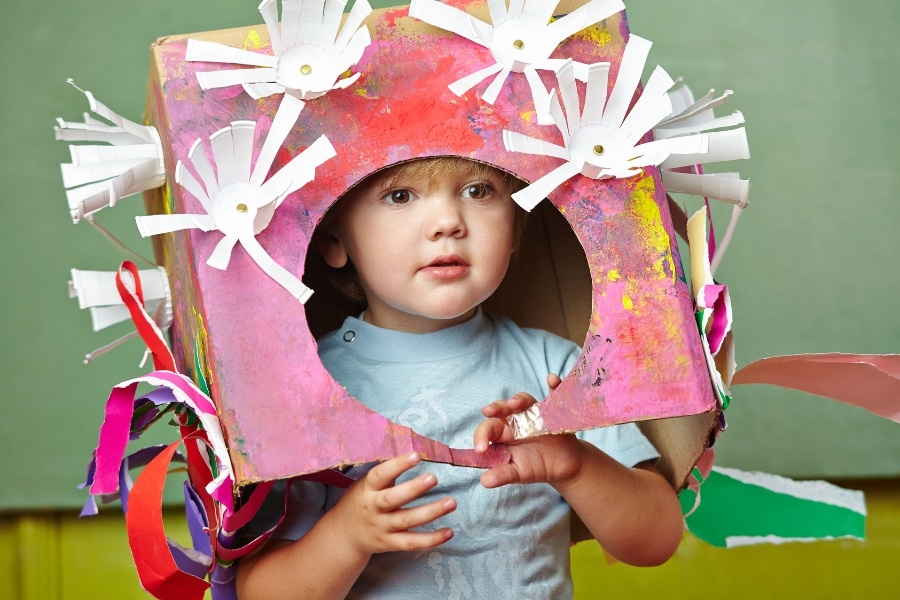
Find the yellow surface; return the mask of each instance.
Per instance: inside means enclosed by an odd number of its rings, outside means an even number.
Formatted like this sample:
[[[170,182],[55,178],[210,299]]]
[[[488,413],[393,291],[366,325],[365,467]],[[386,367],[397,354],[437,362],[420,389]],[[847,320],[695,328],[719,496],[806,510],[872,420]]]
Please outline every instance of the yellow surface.
[[[884,482],[851,483],[850,487],[865,489],[869,513],[866,542],[842,541],[726,549],[713,548],[687,534],[677,554],[665,565],[644,570],[619,564],[607,564],[601,549],[593,541],[580,544],[571,551],[577,600],[591,600],[599,598],[671,598],[784,599],[806,598],[851,600],[856,598],[875,599],[896,597],[896,570],[900,562],[900,480]],[[73,513],[25,513],[0,515],[0,599],[38,600],[99,598],[144,599],[149,597],[138,585],[125,536],[124,521],[116,509],[107,508],[99,517],[80,519]],[[187,543],[186,524],[179,508],[166,512],[167,531],[180,542]]]
[[[572,558],[577,600],[591,600],[599,598],[725,598],[729,600],[752,599],[876,599],[897,597],[896,570],[900,564],[900,480],[888,482],[849,483],[845,486],[865,490],[868,513],[866,541],[847,540],[807,543],[793,543],[780,546],[764,545],[730,549],[714,548],[687,533],[675,556],[662,567],[644,569],[607,563],[599,546],[594,542],[584,542],[573,549]]]

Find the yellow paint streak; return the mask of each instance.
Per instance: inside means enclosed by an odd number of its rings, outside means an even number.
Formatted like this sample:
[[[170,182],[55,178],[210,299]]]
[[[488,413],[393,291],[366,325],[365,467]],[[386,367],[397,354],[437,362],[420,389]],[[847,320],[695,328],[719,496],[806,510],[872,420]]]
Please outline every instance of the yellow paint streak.
[[[262,41],[257,31],[251,28],[248,33],[246,38],[243,44],[244,48],[248,50],[257,50],[262,49],[265,45]]]
[[[162,210],[164,214],[172,214],[174,207],[172,192],[171,186],[167,183],[162,189]]]
[[[520,118],[521,118],[528,123],[531,123],[537,112],[533,111],[525,111],[520,113]]]
[[[622,304],[625,309],[629,311],[633,311],[633,302],[628,294],[623,294],[622,299]]]
[[[660,256],[651,267],[652,272],[661,280],[668,277],[674,284],[676,276],[674,261],[671,251],[670,239],[664,228],[660,211],[654,199],[655,187],[653,177],[645,176],[638,181],[634,191],[631,196],[630,211],[633,215],[638,229],[649,250],[655,255]]]
[[[356,94],[363,97],[367,97],[367,89],[365,88],[357,88],[355,91]]]
[[[617,269],[610,269],[607,274],[607,280],[610,282],[614,282],[621,279],[621,275]]]
[[[196,340],[197,361],[204,371],[203,377],[209,385],[211,385],[210,376],[210,367],[208,357],[208,339],[207,332],[204,325],[203,315],[197,311],[193,304],[190,309],[192,314],[194,339]]]
[[[607,29],[599,29],[590,27],[583,30],[574,36],[572,37],[584,39],[591,41],[598,46],[602,46],[610,42],[612,37]]]

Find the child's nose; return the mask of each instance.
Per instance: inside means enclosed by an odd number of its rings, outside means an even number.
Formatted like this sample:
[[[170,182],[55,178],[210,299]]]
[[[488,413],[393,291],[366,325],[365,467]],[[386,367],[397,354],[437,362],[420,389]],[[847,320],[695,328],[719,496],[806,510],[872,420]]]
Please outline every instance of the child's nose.
[[[429,239],[435,240],[444,237],[460,237],[465,235],[465,222],[461,202],[451,194],[436,194],[430,199],[427,229]]]

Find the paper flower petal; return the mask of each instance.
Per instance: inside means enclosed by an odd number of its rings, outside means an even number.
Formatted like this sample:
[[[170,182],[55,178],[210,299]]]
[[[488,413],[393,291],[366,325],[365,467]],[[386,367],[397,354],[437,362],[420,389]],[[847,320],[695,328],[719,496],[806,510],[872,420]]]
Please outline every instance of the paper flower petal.
[[[203,89],[243,85],[248,94],[256,98],[284,92],[306,101],[321,96],[331,90],[344,88],[355,80],[358,75],[342,78],[343,74],[356,64],[371,41],[367,27],[362,26],[364,18],[373,11],[366,0],[357,0],[343,25],[340,24],[345,0],[283,0],[281,22],[277,17],[276,0],[266,0],[258,7],[270,34],[272,54],[264,54],[193,39],[188,40],[185,61],[192,61],[244,65],[252,68],[197,72],[198,81]]]
[[[715,117],[714,108],[724,103],[733,92],[727,91],[715,98],[713,89],[700,100],[694,101],[693,95],[687,86],[681,86],[668,94],[674,108],[673,114],[653,128],[654,139],[675,139],[679,137],[701,135],[707,139],[707,148],[704,153],[691,155],[687,153],[671,157],[660,165],[663,183],[668,192],[692,194],[731,203],[743,208],[749,204],[749,180],[744,180],[734,173],[724,173],[702,174],[702,164],[746,159],[750,157],[746,133],[743,127],[721,131],[710,132],[710,130],[737,126],[744,123],[743,115],[738,111],[724,117]]]
[[[71,279],[69,283],[69,297],[78,299],[79,308],[90,310],[94,332],[121,322],[131,320],[131,315],[116,287],[116,271],[91,271],[71,269]],[[164,332],[170,327],[173,319],[172,299],[165,267],[138,271],[142,290],[145,308],[160,330]],[[139,335],[136,330],[86,355],[85,362],[89,363],[95,358],[113,349],[128,340]],[[134,288],[133,275],[125,269],[120,275],[129,287]]]
[[[507,3],[500,0],[488,1],[491,24],[486,23],[455,7],[433,0],[411,0],[409,15],[434,26],[454,33],[490,50],[495,63],[450,84],[449,89],[458,95],[462,95],[492,75],[497,74],[481,96],[483,101],[493,105],[510,73],[526,73],[537,69],[552,70],[556,67],[557,59],[550,59],[551,53],[568,37],[624,9],[622,0],[591,0],[571,13],[550,22],[557,3],[544,0],[521,0]],[[531,88],[535,106],[540,107],[545,103],[546,91],[537,77],[529,77],[528,82]],[[537,110],[539,122],[543,124],[547,113]]]
[[[87,97],[91,111],[112,124],[108,124],[84,114],[84,124],[57,119],[56,139],[72,142],[102,142],[109,145],[69,145],[72,162],[60,165],[72,218],[74,223],[108,206],[114,206],[119,199],[164,185],[166,176],[164,158],[159,135],[154,127],[140,125],[122,117],[97,100],[90,92],[78,88],[70,78],[69,82]]]
[[[558,94],[551,94],[547,118],[561,131],[566,151],[560,154],[559,147],[536,139],[529,143],[507,131],[503,131],[507,150],[563,158],[571,167],[555,170],[552,180],[556,185],[550,187],[542,179],[516,193],[515,200],[528,210],[566,179],[555,177],[561,173],[580,174],[593,179],[626,178],[642,173],[643,167],[659,165],[674,155],[705,155],[709,148],[708,136],[704,134],[689,135],[640,143],[655,125],[671,114],[673,106],[667,92],[675,83],[661,67],[656,68],[636,101],[632,104],[651,42],[632,34],[627,43],[612,91],[607,95],[609,64],[599,63],[588,67],[584,105],[580,106],[575,65],[572,61],[563,61],[556,70],[559,87]]]
[[[209,266],[223,270],[227,268],[234,246],[240,243],[262,270],[303,303],[313,294],[298,278],[276,263],[259,244],[255,236],[267,227],[277,208],[289,194],[299,189],[314,178],[316,168],[336,154],[326,137],[322,136],[264,182],[277,153],[302,110],[304,102],[287,94],[282,100],[255,164],[251,164],[256,122],[239,120],[209,137],[215,165],[215,171],[199,139],[190,149],[187,160],[200,177],[202,183],[195,178],[185,164],[179,162],[176,168],[176,181],[201,204],[207,214],[168,214],[136,217],[139,230],[143,237],[188,229],[198,229],[205,232],[216,230],[225,235],[206,262]]]

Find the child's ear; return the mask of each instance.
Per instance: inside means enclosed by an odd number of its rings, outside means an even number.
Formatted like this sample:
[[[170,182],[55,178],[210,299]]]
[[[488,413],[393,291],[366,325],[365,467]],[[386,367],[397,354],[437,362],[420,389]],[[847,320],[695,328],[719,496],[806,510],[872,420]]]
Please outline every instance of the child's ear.
[[[333,232],[331,232],[316,239],[317,247],[325,262],[328,266],[337,269],[343,268],[348,263],[349,257],[342,243]]]

